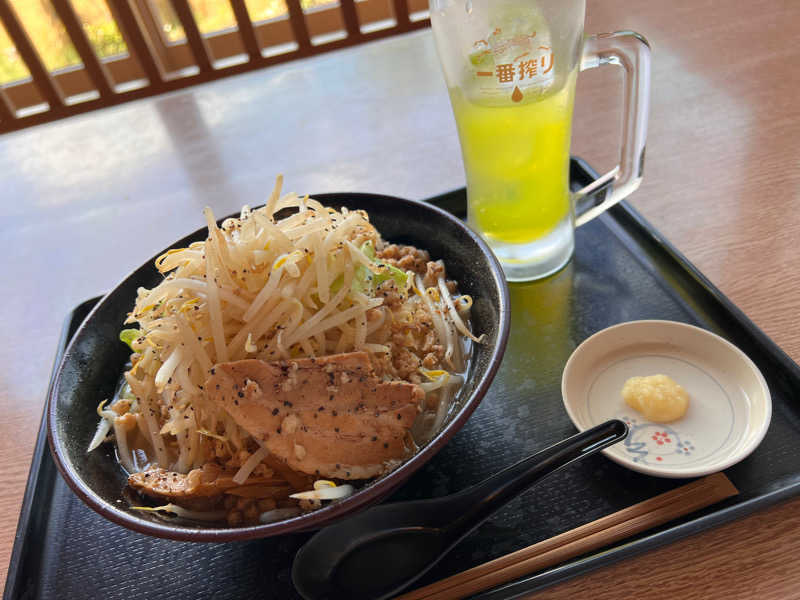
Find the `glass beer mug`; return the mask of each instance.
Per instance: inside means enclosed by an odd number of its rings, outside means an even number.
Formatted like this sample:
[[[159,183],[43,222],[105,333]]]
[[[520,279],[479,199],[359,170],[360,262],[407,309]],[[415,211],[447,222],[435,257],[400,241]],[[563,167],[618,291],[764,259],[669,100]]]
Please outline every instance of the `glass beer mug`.
[[[633,192],[641,183],[646,134],[649,94],[649,47],[643,37],[630,31],[583,37],[585,0],[430,0],[431,23],[457,126],[467,182],[468,222],[485,238],[501,262],[509,282],[542,278],[562,268],[573,254],[575,229]],[[577,193],[569,194],[570,135],[577,72],[605,64],[615,64],[624,67],[624,106],[621,157],[617,167]],[[608,184],[604,201],[576,216],[576,202]]]

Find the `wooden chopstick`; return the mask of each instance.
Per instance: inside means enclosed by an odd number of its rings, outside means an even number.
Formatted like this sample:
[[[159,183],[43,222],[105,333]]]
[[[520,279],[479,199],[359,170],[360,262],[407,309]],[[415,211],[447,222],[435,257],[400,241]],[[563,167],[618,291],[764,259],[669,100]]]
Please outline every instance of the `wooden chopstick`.
[[[584,525],[424,587],[399,596],[396,600],[455,600],[506,583],[624,539],[738,494],[738,490],[723,473],[716,473],[654,497]]]

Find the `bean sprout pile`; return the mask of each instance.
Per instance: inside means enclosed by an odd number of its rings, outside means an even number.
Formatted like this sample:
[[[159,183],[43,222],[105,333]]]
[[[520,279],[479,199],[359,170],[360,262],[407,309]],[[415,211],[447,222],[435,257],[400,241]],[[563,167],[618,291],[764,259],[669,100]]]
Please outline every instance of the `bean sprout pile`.
[[[235,472],[233,481],[240,486],[255,477],[284,479],[302,502],[341,497],[345,491],[319,493],[296,489],[285,473],[277,472],[268,460],[268,452],[224,411],[205,398],[203,386],[215,364],[254,358],[271,361],[365,351],[383,379],[412,381],[426,391],[425,408],[412,429],[416,441],[422,444],[442,426],[466,365],[468,340],[479,341],[466,326],[472,298],[456,294],[455,282],[445,280],[443,263],[429,260],[425,251],[391,245],[381,239],[365,211],[328,208],[315,200],[292,193],[281,195],[281,177],[265,205],[257,209],[243,208],[239,217],[226,219],[219,227],[210,208],[203,210],[208,229],[207,239],[165,253],[154,262],[164,279],[152,289],[140,288],[126,323],[137,326],[120,334],[133,351],[121,390],[110,405],[99,405],[100,424],[88,450],[114,439],[120,464],[130,475],[156,467],[185,475],[212,464]],[[170,503],[165,512],[198,518],[204,511],[180,510]],[[281,512],[298,505],[269,501],[257,505]],[[317,491],[352,487],[318,482]],[[210,507],[215,519],[228,508],[229,504]]]

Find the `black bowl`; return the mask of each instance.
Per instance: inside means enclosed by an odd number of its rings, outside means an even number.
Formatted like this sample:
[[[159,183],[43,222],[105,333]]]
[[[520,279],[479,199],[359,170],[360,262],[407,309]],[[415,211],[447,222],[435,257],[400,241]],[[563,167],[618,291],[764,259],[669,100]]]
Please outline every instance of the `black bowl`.
[[[56,464],[69,485],[89,506],[108,519],[136,531],[165,538],[195,541],[227,541],[264,537],[294,531],[318,528],[332,520],[367,506],[386,496],[431,458],[461,428],[485,394],[499,366],[507,341],[510,313],[508,290],[501,267],[485,243],[459,220],[448,213],[430,204],[371,194],[322,194],[314,197],[326,205],[368,210],[371,221],[387,241],[409,244],[428,250],[432,258],[445,260],[448,277],[458,280],[460,292],[473,296],[471,323],[475,335],[485,334],[485,343],[474,344],[465,383],[456,398],[456,408],[438,435],[393,472],[370,483],[350,497],[311,513],[275,523],[243,527],[213,526],[185,521],[170,522],[159,516],[131,509],[126,492],[126,475],[116,460],[113,445],[105,444],[90,453],[85,452],[97,426],[96,407],[101,400],[112,397],[130,353],[118,337],[124,321],[135,300],[137,287],[154,287],[163,278],[154,267],[155,257],[136,270],[100,301],[80,327],[66,351],[57,371],[48,406],[48,439]],[[173,245],[180,248],[206,238],[204,227]]]

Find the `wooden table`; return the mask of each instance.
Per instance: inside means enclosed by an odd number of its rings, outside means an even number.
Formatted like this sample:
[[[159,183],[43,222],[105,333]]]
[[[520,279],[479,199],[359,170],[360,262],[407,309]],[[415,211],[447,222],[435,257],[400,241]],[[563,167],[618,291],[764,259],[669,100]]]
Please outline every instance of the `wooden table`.
[[[284,172],[288,188],[312,192],[356,190],[421,198],[464,185],[459,146],[429,30],[93,113],[0,137],[0,196],[3,288],[0,332],[0,564],[8,562],[58,332],[64,316],[77,303],[111,287],[141,261],[202,224],[201,209],[210,204],[219,216],[264,199],[276,173]],[[791,0],[754,0],[744,3],[709,0],[649,1],[589,0],[586,29],[590,32],[632,28],[645,34],[653,46],[653,91],[645,181],[631,202],[796,361],[800,359],[800,256],[796,240],[800,239],[800,106],[797,102],[800,48],[796,41],[800,4]],[[654,591],[662,598],[800,598],[800,538],[794,532],[800,524],[800,499],[542,592],[536,598],[611,598]],[[585,73],[580,79],[572,149],[602,171],[615,163],[619,105],[619,75],[609,68]]]

